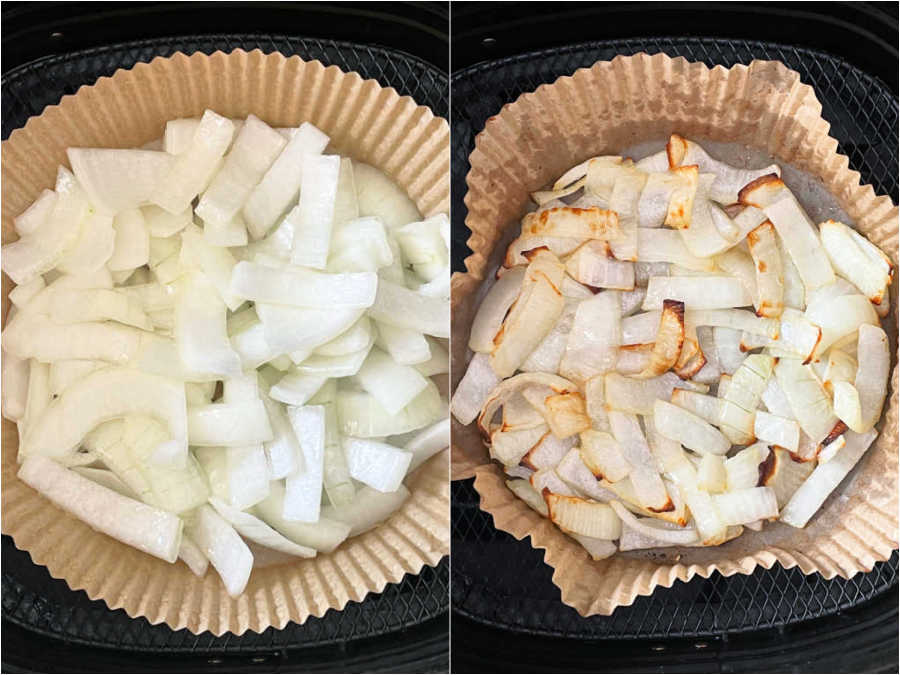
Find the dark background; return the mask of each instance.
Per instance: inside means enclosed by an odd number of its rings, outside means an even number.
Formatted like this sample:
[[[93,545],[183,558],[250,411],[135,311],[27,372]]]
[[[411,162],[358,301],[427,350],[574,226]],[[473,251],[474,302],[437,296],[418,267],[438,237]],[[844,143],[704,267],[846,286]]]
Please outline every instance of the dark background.
[[[180,50],[190,52],[257,48],[318,59],[375,79],[429,106],[439,115],[447,116],[448,12],[447,3],[300,3],[296,2],[172,3],[116,3],[6,2],[2,3],[3,137],[64,95],[122,67]],[[149,625],[145,619],[130,620],[123,610],[110,611],[102,601],[90,601],[84,592],[71,592],[64,581],[52,579],[6,536],[2,537],[2,671],[7,672],[446,672],[448,661],[448,615],[449,559],[438,564],[347,607],[284,629],[217,637]]]
[[[478,509],[478,497],[469,480],[453,484],[452,665],[455,672],[898,672],[897,554],[870,573],[833,581],[776,566],[747,576],[699,578],[662,590],[606,617],[582,618],[562,605],[541,552],[495,529],[491,518]],[[726,67],[758,58],[780,59],[815,87],[841,151],[878,193],[897,199],[897,3],[708,3],[692,2],[538,3],[454,2],[452,19],[453,155],[453,206],[454,270],[460,270],[467,253],[464,196],[468,156],[485,119],[521,94],[598,60],[639,51],[663,52]]]

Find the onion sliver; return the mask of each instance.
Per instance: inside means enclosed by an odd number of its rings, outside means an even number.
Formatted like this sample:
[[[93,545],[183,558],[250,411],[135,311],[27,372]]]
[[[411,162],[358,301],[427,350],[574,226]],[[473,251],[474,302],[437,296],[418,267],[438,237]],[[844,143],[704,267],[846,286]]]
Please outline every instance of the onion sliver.
[[[232,598],[240,595],[246,587],[253,565],[253,555],[236,530],[209,505],[202,505],[194,514],[186,525],[186,532],[207,557],[222,579],[228,593]]]
[[[352,477],[380,492],[391,493],[399,489],[412,459],[412,453],[388,444],[366,439],[344,438],[343,448]]]
[[[518,295],[525,272],[525,266],[519,266],[511,269],[500,277],[492,286],[480,304],[472,323],[468,345],[474,352],[492,352],[494,344],[494,338],[501,326],[508,310]]]
[[[872,429],[880,417],[884,401],[887,394],[887,386],[890,370],[890,355],[887,335],[880,327],[864,324],[859,327],[857,352],[858,366],[855,379],[855,387],[858,392],[861,410],[861,426],[852,430],[862,433]]]
[[[647,289],[647,294],[642,305],[643,310],[661,309],[665,299],[680,300],[691,310],[731,308],[751,305],[753,300],[739,280],[732,277],[713,276],[711,277],[650,277]]]
[[[220,516],[230,523],[239,534],[254,542],[272,549],[294,556],[306,558],[315,557],[316,553],[315,549],[297,544],[276,531],[262,520],[251,514],[233,507],[214,497],[210,499],[210,503]]]
[[[577,309],[564,354],[559,367],[560,374],[575,381],[584,381],[596,375],[608,372],[614,368],[617,355],[617,348],[620,342],[619,307],[618,294],[614,291],[608,291],[581,302]]]
[[[277,268],[241,260],[234,266],[229,291],[237,296],[254,301],[306,307],[327,308],[364,308],[372,305],[376,296],[377,274],[369,273],[328,274],[286,265]]]
[[[556,524],[564,531],[595,538],[608,540],[617,539],[621,533],[621,521],[609,505],[584,499],[549,493],[543,493],[548,506],[550,520]]]
[[[627,509],[624,505],[617,501],[611,501],[609,505],[622,521],[623,526],[634,530],[644,535],[671,545],[689,546],[696,543],[699,539],[697,531],[693,528],[675,529],[651,526],[644,520],[639,519]]]
[[[235,403],[217,403],[189,408],[187,415],[189,440],[191,445],[202,446],[217,446],[238,447],[271,441],[274,437],[265,408],[260,399]]]
[[[732,445],[721,433],[699,417],[677,406],[662,400],[656,400],[653,407],[653,416],[657,431],[664,436],[672,440],[677,440],[683,445],[701,454],[708,454],[725,455]]]
[[[55,504],[88,524],[93,528],[140,550],[172,563],[177,559],[182,531],[182,520],[175,515],[131,499],[61,466],[47,457],[33,456],[26,459],[18,470],[18,478],[42,494]]]
[[[371,529],[380,523],[387,520],[408,498],[410,494],[406,487],[402,485],[394,492],[381,492],[368,486],[360,490],[352,503],[339,507],[330,506],[323,509],[323,517],[328,519],[347,524],[351,527],[349,536],[356,536]]]

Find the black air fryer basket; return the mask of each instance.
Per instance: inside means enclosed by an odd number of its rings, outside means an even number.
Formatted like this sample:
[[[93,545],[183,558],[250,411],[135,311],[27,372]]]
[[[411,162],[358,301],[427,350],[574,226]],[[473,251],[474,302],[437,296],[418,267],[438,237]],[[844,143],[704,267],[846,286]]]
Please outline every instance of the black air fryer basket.
[[[4,69],[2,81],[2,138],[65,95],[135,63],[181,51],[185,53],[259,49],[331,64],[394,88],[446,118],[448,112],[446,62],[446,4],[415,3],[406,10],[365,3],[303,8],[301,3],[259,3],[233,3],[225,10],[217,3],[110,3],[104,8],[98,3],[4,3]],[[2,656],[4,672],[193,671],[234,672],[314,671],[337,672],[447,672],[449,565],[447,558],[364,600],[280,630],[216,637],[207,632],[198,636],[127,616],[124,610],[110,611],[103,602],[89,600],[83,591],[74,592],[16,548],[9,536],[2,536]],[[223,33],[184,36],[187,27],[212,25]],[[354,42],[301,35],[347,37]],[[144,39],[124,42],[120,38],[134,35]]]
[[[514,671],[673,672],[764,671],[829,672],[897,672],[898,553],[866,574],[830,580],[779,567],[726,578],[717,573],[637,598],[633,606],[617,608],[612,616],[583,618],[562,602],[541,551],[494,528],[491,516],[480,510],[472,479],[453,483],[452,531],[453,581],[451,590],[453,667],[456,672]],[[894,88],[832,52],[734,37],[642,37],[596,41],[523,52],[522,46],[560,45],[572,34],[638,35],[673,24],[703,24],[699,14],[683,9],[681,21],[653,21],[655,5],[676,16],[678,5],[704,5],[722,25],[705,20],[710,34],[738,30],[736,17],[744,3],[685,3],[599,3],[592,9],[572,3],[525,3],[520,10],[488,2],[486,9],[467,2],[464,12],[454,11],[452,162],[454,270],[464,270],[462,261],[468,254],[465,197],[469,155],[487,118],[524,93],[599,61],[640,52],[659,53],[726,67],[759,59],[778,60],[800,73],[802,81],[815,87],[833,135],[864,181],[898,202],[898,108],[896,86],[896,7],[893,28],[894,52],[887,57]],[[765,35],[768,22],[742,26],[750,35]],[[771,7],[790,3],[764,3],[756,10],[758,20]]]

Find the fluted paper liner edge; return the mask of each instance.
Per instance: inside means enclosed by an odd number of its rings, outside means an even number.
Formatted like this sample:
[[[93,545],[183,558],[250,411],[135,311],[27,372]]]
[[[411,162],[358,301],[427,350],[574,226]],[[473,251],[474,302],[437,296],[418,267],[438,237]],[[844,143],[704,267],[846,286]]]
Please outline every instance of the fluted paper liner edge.
[[[386,171],[407,192],[425,216],[449,210],[449,127],[447,121],[394,90],[335,67],[274,53],[234,51],[230,53],[175,55],[114,73],[48,107],[2,143],[2,241],[15,239],[13,220],[46,188],[53,188],[58,164],[68,165],[65,151],[68,146],[134,148],[162,136],[167,119],[200,116],[207,107],[229,117],[242,118],[252,113],[274,126],[294,126],[309,120],[332,138],[331,148]],[[431,459],[406,481],[412,496],[387,521],[371,531],[347,541],[332,553],[253,571],[244,594],[230,599],[212,567],[203,578],[196,578],[181,561],[171,565],[111,539],[59,509],[16,478],[17,433],[14,423],[2,420],[2,530],[38,564],[46,566],[53,577],[64,579],[73,590],[84,590],[92,600],[103,600],[112,609],[123,608],[129,615],[197,633],[209,631],[216,635],[284,627],[290,620],[299,623],[383,590],[386,586],[437,562],[449,552],[449,492],[446,451]],[[3,317],[7,314],[11,281],[3,275]]]
[[[781,63],[759,61],[726,69],[657,54],[641,54],[595,64],[521,96],[488,120],[471,153],[467,196],[470,256],[465,261],[467,272],[453,274],[451,303],[453,336],[451,370],[453,389],[466,369],[468,332],[476,304],[475,295],[489,269],[492,251],[517,223],[528,202],[530,192],[541,188],[578,162],[595,155],[612,154],[647,139],[667,137],[671,132],[752,146],[821,178],[860,230],[897,262],[898,210],[888,197],[876,196],[871,185],[860,186],[860,173],[850,170],[847,156],[840,155],[813,89]],[[544,550],[563,601],[583,615],[610,615],[617,607],[632,604],[636,597],[696,576],[750,574],[758,566],[798,567],[805,573],[848,578],[888,559],[898,544],[897,432],[898,428],[897,317],[897,280],[890,290],[892,309],[884,324],[890,338],[893,363],[890,392],[876,442],[804,530],[777,523],[768,523],[761,533],[747,530],[741,537],[717,548],[658,549],[655,554],[621,553],[602,561],[592,561],[581,546],[507,490],[503,471],[490,458],[476,431],[453,420],[451,471],[453,480],[474,476],[481,508],[492,515],[495,526]]]

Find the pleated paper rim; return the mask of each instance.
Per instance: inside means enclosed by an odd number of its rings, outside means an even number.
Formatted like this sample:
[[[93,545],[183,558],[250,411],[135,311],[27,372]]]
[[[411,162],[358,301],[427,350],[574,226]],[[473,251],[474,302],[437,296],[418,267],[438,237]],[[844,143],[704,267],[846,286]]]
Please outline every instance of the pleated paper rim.
[[[2,221],[4,242],[14,239],[13,219],[45,188],[53,188],[57,164],[67,165],[66,146],[136,147],[161,136],[167,119],[200,115],[207,106],[226,116],[244,117],[251,112],[274,126],[294,126],[309,120],[332,137],[331,148],[384,170],[404,188],[425,216],[449,210],[449,127],[446,121],[392,89],[320,62],[238,49],[230,53],[163,56],[102,78],[33,117],[2,144]],[[52,576],[129,615],[194,633],[257,632],[324,615],[328,609],[340,610],[350,601],[360,601],[428,565],[435,566],[449,551],[449,485],[447,479],[448,452],[433,457],[407,480],[411,498],[381,526],[346,542],[329,555],[253,570],[245,593],[230,599],[213,569],[197,579],[180,560],[173,566],[106,537],[59,509],[16,478],[16,426],[3,419],[2,478],[2,530],[38,564],[46,566]],[[3,275],[3,312],[6,317],[12,282]]]
[[[467,196],[470,256],[465,261],[467,272],[453,275],[451,303],[454,336],[468,336],[474,295],[483,282],[494,247],[523,212],[530,194],[578,162],[593,155],[612,153],[646,139],[677,131],[683,135],[746,143],[820,177],[858,227],[897,262],[898,210],[888,197],[876,195],[871,185],[860,185],[860,173],[850,170],[848,157],[839,154],[813,89],[780,62],[759,61],[726,69],[657,54],[640,54],[595,64],[519,97],[487,122],[470,157]],[[583,615],[607,615],[656,589],[697,576],[751,574],[758,565],[769,570],[775,563],[831,578],[871,571],[875,562],[887,560],[898,545],[897,431],[898,427],[897,314],[897,280],[891,287],[892,310],[885,325],[891,339],[893,366],[890,396],[879,427],[880,435],[859,465],[803,531],[777,523],[716,548],[670,550],[662,562],[638,553],[618,554],[604,561],[592,561],[582,547],[506,489],[504,471],[492,462],[477,436],[454,421],[451,473],[453,480],[474,476],[481,508],[491,514],[496,527],[545,550],[544,561],[554,569],[553,582],[560,588],[562,600]],[[451,374],[454,388],[465,369],[466,337],[458,337],[453,346]]]

